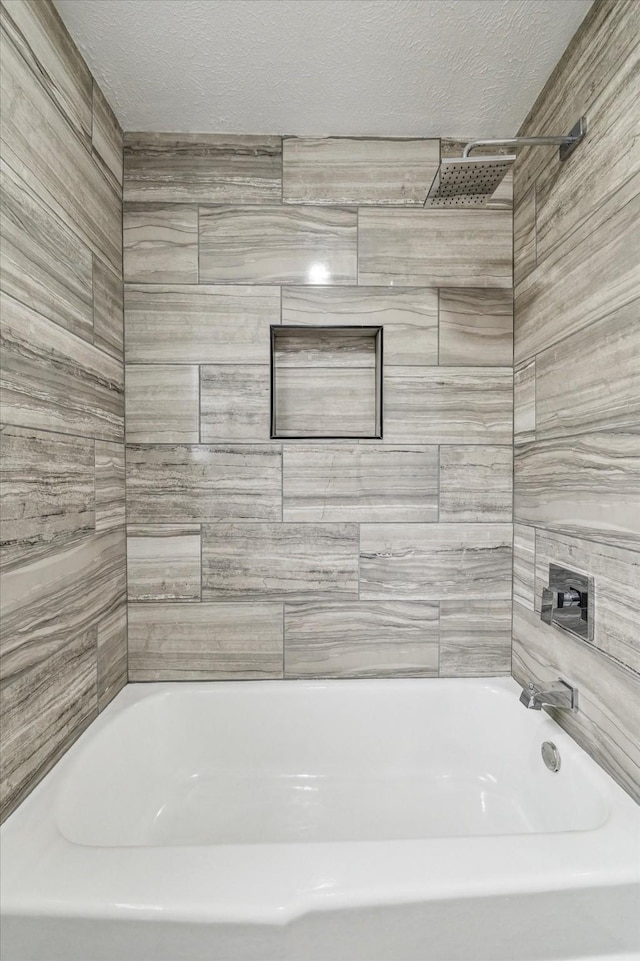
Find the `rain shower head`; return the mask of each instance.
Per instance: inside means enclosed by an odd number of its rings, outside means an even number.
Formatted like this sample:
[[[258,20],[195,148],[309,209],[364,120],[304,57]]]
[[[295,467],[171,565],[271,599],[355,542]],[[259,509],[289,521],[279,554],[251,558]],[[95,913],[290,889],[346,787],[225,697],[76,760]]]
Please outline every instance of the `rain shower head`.
[[[496,189],[516,159],[515,155],[499,155],[495,156],[448,158],[443,160],[430,188],[424,206],[431,207],[484,206]]]

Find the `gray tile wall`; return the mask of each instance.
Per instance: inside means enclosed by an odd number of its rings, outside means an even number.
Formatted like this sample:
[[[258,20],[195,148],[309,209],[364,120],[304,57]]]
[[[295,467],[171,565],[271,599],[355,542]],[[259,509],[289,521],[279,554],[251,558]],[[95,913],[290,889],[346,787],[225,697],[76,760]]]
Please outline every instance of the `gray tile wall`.
[[[123,685],[127,677],[122,250],[122,135],[114,115],[49,1],[2,0],[2,288],[1,425],[2,456],[0,717],[3,737],[0,774],[1,816],[8,814]]]
[[[636,799],[640,800],[640,480],[640,161],[637,137],[637,105],[640,100],[637,42],[640,26],[640,5],[634,0],[602,0],[596,2],[520,131],[527,136],[569,129],[580,115],[587,114],[589,131],[585,141],[564,165],[553,150],[522,150],[514,176],[515,340],[515,516],[513,673],[520,682],[547,681],[562,675],[580,687],[580,711],[572,718],[559,714],[557,719]],[[541,592],[552,560],[592,574],[595,579],[595,637],[591,646],[544,625],[539,618]]]
[[[424,212],[421,203],[440,157],[438,140],[239,137],[125,134],[124,225],[130,679],[480,675],[510,672],[512,469],[512,250],[510,198],[506,189],[495,207],[474,211]],[[270,439],[270,325],[384,328],[384,431],[380,440]],[[331,335],[309,333],[302,343],[286,337],[278,371],[290,419],[312,431],[321,419],[358,430],[371,409],[373,357],[360,351],[362,337],[346,337],[328,353],[340,376],[322,364]]]

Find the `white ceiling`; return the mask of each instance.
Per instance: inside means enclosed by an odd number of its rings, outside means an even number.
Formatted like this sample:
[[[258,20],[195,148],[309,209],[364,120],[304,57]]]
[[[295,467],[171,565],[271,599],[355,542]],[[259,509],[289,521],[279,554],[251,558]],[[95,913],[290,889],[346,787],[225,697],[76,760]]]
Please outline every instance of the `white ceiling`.
[[[591,4],[591,0],[55,0],[58,9],[126,130],[344,135],[489,137],[514,135]]]

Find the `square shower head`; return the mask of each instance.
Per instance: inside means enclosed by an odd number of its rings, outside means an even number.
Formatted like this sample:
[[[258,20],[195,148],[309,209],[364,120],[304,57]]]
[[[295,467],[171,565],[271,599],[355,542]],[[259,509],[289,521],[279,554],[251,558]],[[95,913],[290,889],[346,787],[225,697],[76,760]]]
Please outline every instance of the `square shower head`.
[[[493,156],[450,158],[443,159],[429,190],[424,207],[457,207],[484,206],[496,189],[516,159],[514,154]]]

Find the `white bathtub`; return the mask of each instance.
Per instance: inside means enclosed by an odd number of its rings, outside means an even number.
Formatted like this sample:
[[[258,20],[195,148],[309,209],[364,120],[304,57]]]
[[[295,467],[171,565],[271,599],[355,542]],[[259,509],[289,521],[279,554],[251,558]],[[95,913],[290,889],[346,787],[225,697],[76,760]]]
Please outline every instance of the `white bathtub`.
[[[640,957],[640,809],[546,715],[526,710],[518,703],[519,687],[510,679],[149,684],[127,686],[2,828],[3,961],[190,961],[194,959],[324,961],[539,961],[545,959]],[[559,747],[563,765],[555,775],[543,765],[539,747],[548,738]]]

